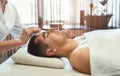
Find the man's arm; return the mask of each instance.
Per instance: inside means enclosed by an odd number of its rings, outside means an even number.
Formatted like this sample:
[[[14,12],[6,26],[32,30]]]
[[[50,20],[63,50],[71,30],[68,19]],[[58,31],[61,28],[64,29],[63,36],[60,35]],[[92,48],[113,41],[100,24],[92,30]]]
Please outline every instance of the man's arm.
[[[13,39],[15,40],[11,40],[5,41],[0,42],[0,52],[5,51],[3,50],[7,50],[11,48],[17,47],[22,45],[22,44],[19,39],[17,40]]]
[[[16,39],[5,41],[0,42],[0,52],[2,52],[2,51],[10,49],[16,47],[20,46],[26,43],[27,43],[28,40],[33,33],[36,33],[40,31],[40,28],[30,27],[28,28],[24,28],[21,35],[20,39]]]

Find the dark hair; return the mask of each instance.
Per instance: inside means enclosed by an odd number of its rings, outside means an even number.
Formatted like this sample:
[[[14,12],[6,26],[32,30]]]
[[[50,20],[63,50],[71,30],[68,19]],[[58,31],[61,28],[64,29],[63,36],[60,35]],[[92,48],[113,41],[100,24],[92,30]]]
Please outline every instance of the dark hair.
[[[28,53],[29,53],[36,56],[43,57],[49,57],[46,55],[46,51],[48,47],[48,45],[44,43],[43,42],[40,38],[39,40],[35,42],[35,38],[39,35],[33,35],[30,40],[28,44]]]

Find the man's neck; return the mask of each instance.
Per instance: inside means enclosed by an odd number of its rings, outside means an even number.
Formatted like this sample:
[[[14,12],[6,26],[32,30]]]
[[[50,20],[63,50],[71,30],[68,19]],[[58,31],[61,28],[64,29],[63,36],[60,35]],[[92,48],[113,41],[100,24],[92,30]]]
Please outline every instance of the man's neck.
[[[60,49],[59,52],[60,50],[59,55],[61,57],[69,57],[70,54],[77,48],[78,44],[77,42],[72,39],[69,39],[67,43],[67,44],[64,45],[64,47],[60,48]]]

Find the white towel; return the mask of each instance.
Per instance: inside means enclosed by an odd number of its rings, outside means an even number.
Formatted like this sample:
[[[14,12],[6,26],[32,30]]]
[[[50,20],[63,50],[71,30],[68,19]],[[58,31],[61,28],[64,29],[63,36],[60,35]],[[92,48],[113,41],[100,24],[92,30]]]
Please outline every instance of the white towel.
[[[120,29],[116,29],[112,30],[103,30],[95,31],[83,34],[86,36],[88,42],[90,53],[90,58],[91,70],[92,76],[120,76]]]

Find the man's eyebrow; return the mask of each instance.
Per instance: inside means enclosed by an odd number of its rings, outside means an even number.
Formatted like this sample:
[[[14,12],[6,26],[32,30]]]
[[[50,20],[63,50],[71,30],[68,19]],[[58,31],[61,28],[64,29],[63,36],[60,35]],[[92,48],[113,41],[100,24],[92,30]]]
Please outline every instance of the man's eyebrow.
[[[42,35],[45,40],[46,36],[45,38],[45,32],[43,32]]]

